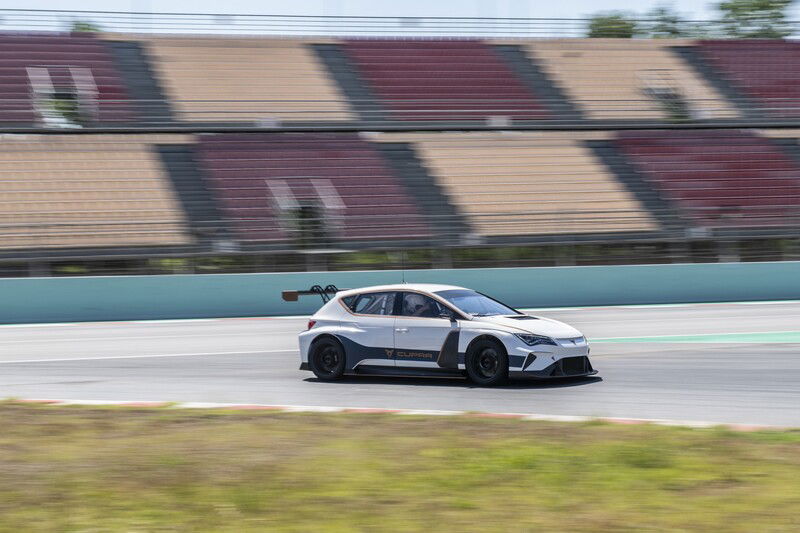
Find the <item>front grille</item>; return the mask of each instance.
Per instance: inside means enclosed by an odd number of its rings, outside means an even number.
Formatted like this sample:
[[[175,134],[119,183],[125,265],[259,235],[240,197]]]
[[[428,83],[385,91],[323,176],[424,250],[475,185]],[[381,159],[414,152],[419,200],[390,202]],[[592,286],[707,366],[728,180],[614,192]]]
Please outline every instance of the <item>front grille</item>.
[[[588,357],[584,356],[578,357],[569,357],[560,360],[562,373],[566,376],[584,374],[588,373],[590,370],[590,366]]]
[[[570,347],[582,345],[585,343],[585,339],[582,335],[578,337],[570,338],[566,338],[556,339],[561,346]]]

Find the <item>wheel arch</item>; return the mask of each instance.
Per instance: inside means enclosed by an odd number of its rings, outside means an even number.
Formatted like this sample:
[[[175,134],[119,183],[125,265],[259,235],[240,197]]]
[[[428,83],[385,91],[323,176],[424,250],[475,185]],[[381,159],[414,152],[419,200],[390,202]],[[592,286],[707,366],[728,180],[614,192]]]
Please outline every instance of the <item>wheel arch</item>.
[[[318,335],[312,339],[309,345],[309,356],[311,351],[315,344],[321,341],[326,339],[335,341],[342,349],[344,352],[344,346],[340,339],[335,335],[327,332],[323,332]]]
[[[345,355],[346,367],[346,372],[352,371],[358,360],[354,348],[354,343],[345,336],[341,336],[330,332],[322,332],[311,341],[309,345],[309,358],[310,358],[316,343],[326,340],[331,340],[337,344]]]
[[[471,340],[467,346],[465,353],[465,355],[471,354],[471,351],[474,347],[474,345],[481,341],[490,341],[495,343],[499,345],[508,356],[508,350],[502,340],[496,336],[488,333],[482,333]]]

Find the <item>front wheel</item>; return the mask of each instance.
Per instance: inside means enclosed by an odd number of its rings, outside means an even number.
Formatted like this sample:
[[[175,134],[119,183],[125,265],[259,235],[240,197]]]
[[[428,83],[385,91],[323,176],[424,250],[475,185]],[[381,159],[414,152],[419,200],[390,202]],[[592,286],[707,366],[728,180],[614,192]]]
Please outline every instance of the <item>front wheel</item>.
[[[474,344],[467,355],[466,360],[466,368],[469,378],[476,384],[482,386],[494,386],[502,383],[508,378],[508,357],[504,348],[498,342],[490,340],[481,340]]]
[[[345,354],[341,345],[333,339],[326,338],[316,342],[312,345],[309,360],[309,367],[318,379],[325,381],[331,381],[339,379],[343,376],[345,368]]]

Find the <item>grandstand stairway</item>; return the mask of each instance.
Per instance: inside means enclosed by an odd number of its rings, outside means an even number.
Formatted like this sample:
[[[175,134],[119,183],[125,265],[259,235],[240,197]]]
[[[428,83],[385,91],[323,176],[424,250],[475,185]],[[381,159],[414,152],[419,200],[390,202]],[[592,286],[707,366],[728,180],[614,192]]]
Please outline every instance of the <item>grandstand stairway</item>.
[[[737,108],[744,117],[751,118],[759,118],[762,114],[758,109],[754,101],[741,91],[729,80],[716,71],[698,51],[696,46],[676,46],[671,48],[674,53],[678,55],[722,95]]]
[[[150,125],[169,125],[172,121],[172,113],[168,99],[159,84],[151,68],[149,59],[144,49],[139,43],[132,41],[107,41],[108,46],[115,59],[115,63],[126,85],[130,96],[134,99],[134,103],[140,122]]]
[[[658,193],[619,151],[612,141],[604,140],[589,140],[584,142],[604,164],[638,201],[649,210],[652,216],[659,221],[664,230],[680,228],[685,228],[686,224],[678,215],[676,207],[662,197]]]
[[[310,44],[321,63],[325,65],[330,77],[334,79],[349,100],[351,107],[358,115],[361,121],[367,123],[380,122],[386,120],[386,111],[368,86],[363,82],[354,65],[350,63],[338,44]]]
[[[212,245],[216,242],[230,238],[229,232],[223,222],[223,218],[219,212],[203,175],[199,170],[195,154],[195,144],[162,144],[154,147],[158,152],[162,165],[167,172],[173,188],[176,192],[190,227],[191,233],[200,245]]]
[[[402,181],[416,203],[426,214],[432,229],[445,243],[453,244],[460,242],[460,236],[471,232],[464,216],[451,201],[442,188],[430,174],[410,143],[392,142],[390,143],[378,143],[377,147]]]
[[[694,48],[694,53],[713,69],[719,76],[741,93],[749,98],[748,105],[755,104],[762,114],[775,118],[797,118],[800,114],[800,78],[798,71],[800,67],[800,42],[776,39],[724,39],[699,41]]]
[[[577,121],[583,119],[582,114],[565,95],[563,89],[548,77],[538,64],[534,57],[526,54],[520,45],[494,45],[494,50],[507,62],[518,78],[527,83],[535,94],[541,98],[554,115],[563,120]]]

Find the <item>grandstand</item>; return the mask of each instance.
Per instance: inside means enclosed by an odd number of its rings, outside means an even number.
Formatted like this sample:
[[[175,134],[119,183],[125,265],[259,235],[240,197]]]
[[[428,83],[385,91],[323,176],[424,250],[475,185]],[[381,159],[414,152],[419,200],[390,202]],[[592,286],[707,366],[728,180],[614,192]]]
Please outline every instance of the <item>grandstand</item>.
[[[766,240],[795,235],[800,221],[800,130],[789,130],[800,106],[792,69],[797,42],[774,40],[598,39],[443,35],[224,35],[94,34],[0,33],[0,132],[25,133],[0,136],[0,257],[46,258],[66,254],[89,260],[105,257],[330,254],[356,250],[430,249],[439,252],[479,246],[576,247],[587,242],[636,250],[642,245],[675,249],[678,243],[703,246],[717,238]]]
[[[605,121],[612,127],[622,121],[713,121],[759,117],[754,108],[771,116],[792,116],[795,99],[790,66],[796,42],[585,39],[504,40],[500,39],[357,39],[197,36],[70,35],[64,34],[0,34],[0,89],[6,97],[0,108],[0,122],[59,126],[53,120],[52,99],[66,95],[80,109],[83,126],[117,121],[144,127],[184,123],[191,127],[219,124],[265,126],[359,123],[365,126],[396,122],[463,122],[508,125],[515,123]]]

